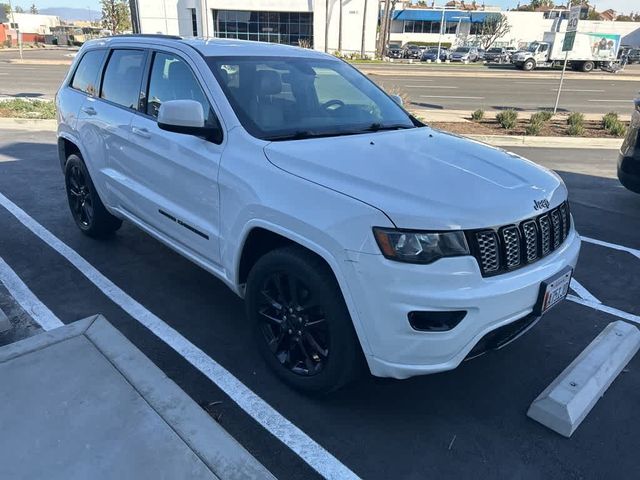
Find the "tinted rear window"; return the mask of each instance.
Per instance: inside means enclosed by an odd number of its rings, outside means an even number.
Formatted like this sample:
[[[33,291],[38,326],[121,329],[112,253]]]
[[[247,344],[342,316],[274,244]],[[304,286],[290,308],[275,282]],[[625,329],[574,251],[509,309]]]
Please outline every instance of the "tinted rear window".
[[[146,56],[146,52],[139,50],[114,50],[109,59],[105,70],[100,97],[120,105],[128,108],[137,109],[140,96],[142,78]]]
[[[97,80],[99,71],[106,52],[106,50],[92,50],[84,54],[76,70],[71,84],[72,88],[79,90],[91,95],[97,95]]]

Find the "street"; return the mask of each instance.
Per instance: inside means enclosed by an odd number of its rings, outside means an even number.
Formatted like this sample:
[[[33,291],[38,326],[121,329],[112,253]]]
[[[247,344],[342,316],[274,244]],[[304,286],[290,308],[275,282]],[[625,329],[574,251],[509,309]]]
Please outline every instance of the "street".
[[[301,457],[305,443],[289,424],[281,425],[276,439],[262,403],[243,404],[242,388],[246,387],[320,446],[310,455],[366,479],[421,478],[633,478],[640,475],[636,452],[640,446],[637,406],[640,401],[640,358],[634,358],[569,441],[526,417],[531,401],[575,358],[607,324],[622,317],[633,323],[640,323],[640,237],[640,197],[622,188],[615,175],[616,150],[512,149],[517,153],[558,172],[567,185],[577,231],[586,238],[574,279],[614,315],[569,299],[548,313],[537,326],[508,347],[462,364],[457,370],[401,381],[364,377],[361,381],[327,397],[306,397],[286,387],[268,369],[253,346],[242,301],[214,277],[127,223],[110,241],[90,240],[78,231],[69,212],[53,132],[0,130],[0,193],[7,199],[0,202],[0,256],[41,302],[66,324],[100,312],[201,406],[206,407],[219,423],[277,477],[307,479],[319,476]],[[439,108],[461,108],[463,104],[448,96],[478,96],[487,109],[511,105],[534,109],[548,106],[553,80],[534,85],[494,79],[384,77],[408,89],[413,101]],[[630,110],[624,99],[633,97],[638,83],[570,80],[567,88],[603,92],[567,92],[566,103],[571,109]],[[44,67],[0,64],[1,94],[35,94],[51,97],[67,67],[46,67],[51,76],[44,79]],[[40,330],[0,283],[0,308],[20,314],[21,328],[17,335],[31,335]],[[142,318],[151,312],[181,336],[159,336]],[[222,366],[237,380],[236,387],[197,366],[211,361]],[[196,362],[175,345],[182,336],[202,351],[204,356]],[[93,269],[108,279],[127,296],[100,286]],[[61,252],[82,257],[92,269],[73,264]],[[12,338],[0,333],[0,345],[16,340],[14,331]],[[588,101],[597,98],[617,100],[606,105]],[[128,296],[141,305],[134,310]],[[55,243],[42,228],[60,240]]]
[[[510,66],[490,65],[448,66],[357,64],[371,79],[388,90],[406,93],[411,103],[410,107],[443,110],[464,110],[469,111],[481,108],[488,110],[512,108],[522,110],[535,110],[553,107],[557,90],[559,72],[546,70],[527,72],[519,71]],[[606,113],[612,111],[628,115],[632,99],[639,91],[640,65],[629,65],[622,74],[616,75],[595,71],[589,74],[568,71],[560,103],[560,111],[577,111],[591,113]],[[13,96],[48,99],[53,98],[69,67],[65,65],[29,63],[24,64],[6,63],[11,59],[19,58],[16,51],[0,52],[0,97]],[[27,61],[40,62],[70,62],[75,51],[62,50],[25,50],[24,57]]]

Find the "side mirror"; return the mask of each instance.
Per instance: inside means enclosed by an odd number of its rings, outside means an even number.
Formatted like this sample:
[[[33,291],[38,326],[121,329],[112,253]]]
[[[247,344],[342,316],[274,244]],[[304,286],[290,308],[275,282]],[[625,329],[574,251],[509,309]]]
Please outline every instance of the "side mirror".
[[[205,115],[202,106],[199,102],[192,100],[170,100],[162,103],[159,110],[157,119],[158,127],[163,130],[178,133],[202,137],[210,139],[219,137],[219,129],[214,127],[209,127],[205,125]]]
[[[403,106],[403,102],[402,98],[398,95],[394,95],[396,94],[392,95],[391,96],[391,97],[398,105]]]

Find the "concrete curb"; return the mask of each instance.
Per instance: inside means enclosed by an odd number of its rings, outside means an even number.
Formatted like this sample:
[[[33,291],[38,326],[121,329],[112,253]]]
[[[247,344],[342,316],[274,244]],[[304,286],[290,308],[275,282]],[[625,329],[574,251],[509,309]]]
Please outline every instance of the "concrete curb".
[[[508,147],[568,148],[575,149],[619,149],[624,139],[598,138],[574,137],[545,137],[502,135],[467,135],[465,137],[495,146]],[[0,118],[0,129],[14,129],[30,131],[57,131],[57,126],[56,120],[19,119],[10,118]]]
[[[57,121],[52,119],[33,119],[11,118],[0,118],[0,130],[11,130],[36,131],[57,131]]]
[[[507,147],[555,148],[582,149],[606,149],[617,150],[622,146],[623,139],[576,137],[547,137],[525,136],[493,135],[465,135],[468,138],[494,146]]]
[[[3,62],[11,64],[32,65],[65,65],[67,66],[72,64],[72,60],[58,60],[36,59],[22,59],[24,60],[16,59],[8,59]]]
[[[635,326],[619,320],[609,324],[553,382],[534,401],[527,412],[528,416],[560,434],[566,437],[570,437],[623,369],[637,352],[640,347],[640,330]]]
[[[502,71],[497,72],[461,70],[456,70],[457,67],[451,67],[451,71],[436,70],[428,71],[428,67],[405,67],[402,69],[395,70],[383,68],[362,68],[358,67],[363,73],[369,75],[398,77],[399,76],[410,76],[417,77],[421,76],[430,77],[450,77],[454,76],[459,77],[486,78],[534,79],[540,79],[559,80],[561,72],[532,73],[525,73],[513,71]],[[632,74],[611,74],[605,75],[601,74],[591,75],[569,72],[567,72],[567,79],[584,80],[629,81],[637,82],[640,81],[640,75]]]
[[[0,348],[0,364],[75,337],[84,336],[126,380],[147,403],[218,478],[225,480],[256,479],[274,479],[273,475],[264,467],[153,363],[101,315],[96,315]]]

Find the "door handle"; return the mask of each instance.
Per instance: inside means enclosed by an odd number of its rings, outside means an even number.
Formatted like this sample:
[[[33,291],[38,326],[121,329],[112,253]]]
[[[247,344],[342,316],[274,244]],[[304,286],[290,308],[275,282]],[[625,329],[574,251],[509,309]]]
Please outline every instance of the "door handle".
[[[147,139],[151,138],[151,134],[146,128],[142,128],[132,127],[132,133],[140,137]]]
[[[83,107],[82,110],[85,113],[92,116],[97,114],[97,112],[94,108],[89,106],[90,107]]]

